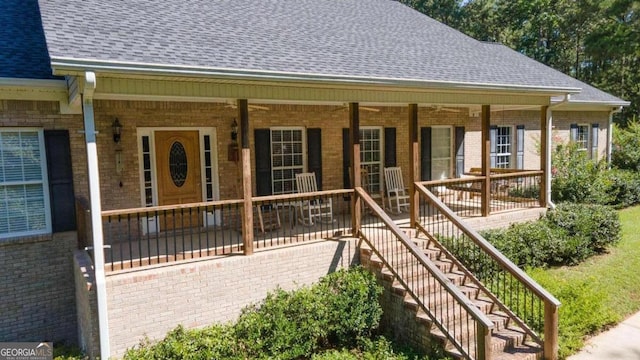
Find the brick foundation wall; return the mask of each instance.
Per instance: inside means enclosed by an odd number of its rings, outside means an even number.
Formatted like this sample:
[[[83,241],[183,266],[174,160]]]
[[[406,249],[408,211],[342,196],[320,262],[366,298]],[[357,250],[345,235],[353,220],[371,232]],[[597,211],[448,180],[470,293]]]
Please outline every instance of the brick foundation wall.
[[[107,276],[107,285],[111,355],[120,358],[126,349],[138,344],[145,335],[152,339],[162,338],[168,331],[181,324],[188,328],[200,327],[217,322],[226,322],[235,320],[244,306],[263,300],[267,293],[278,287],[288,290],[313,283],[326,274],[359,263],[356,239],[335,241],[321,241],[316,243],[258,252],[251,256],[237,256],[156,267],[150,269],[111,274]]]
[[[66,232],[50,235],[0,241],[0,342],[50,341],[76,344],[76,333],[75,294],[73,272],[73,251],[77,241],[75,232]]]
[[[77,313],[78,333],[78,344],[81,350],[91,359],[99,358],[100,352],[99,327],[97,309],[97,300],[93,264],[87,252],[82,250],[75,250],[74,255],[75,297]]]

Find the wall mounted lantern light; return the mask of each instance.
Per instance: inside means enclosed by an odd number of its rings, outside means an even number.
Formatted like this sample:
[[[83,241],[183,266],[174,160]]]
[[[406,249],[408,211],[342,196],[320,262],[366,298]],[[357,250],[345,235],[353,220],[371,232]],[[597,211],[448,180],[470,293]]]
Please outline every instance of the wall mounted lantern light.
[[[118,119],[116,118],[112,125],[113,135],[113,141],[117,144],[120,142],[121,138],[122,126]]]
[[[237,142],[238,129],[238,125],[236,119],[234,118],[232,123],[231,126],[231,140],[235,142],[236,140]]]

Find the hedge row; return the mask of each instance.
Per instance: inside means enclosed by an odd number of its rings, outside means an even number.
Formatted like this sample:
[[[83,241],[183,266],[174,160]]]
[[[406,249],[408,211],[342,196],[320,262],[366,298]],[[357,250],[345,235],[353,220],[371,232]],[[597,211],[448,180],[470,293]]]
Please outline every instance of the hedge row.
[[[514,263],[522,267],[543,267],[555,265],[574,265],[581,262],[592,255],[604,252],[609,245],[619,241],[621,228],[617,212],[609,207],[600,205],[562,203],[556,209],[548,211],[544,217],[537,221],[510,225],[509,228],[484,231],[482,235]]]

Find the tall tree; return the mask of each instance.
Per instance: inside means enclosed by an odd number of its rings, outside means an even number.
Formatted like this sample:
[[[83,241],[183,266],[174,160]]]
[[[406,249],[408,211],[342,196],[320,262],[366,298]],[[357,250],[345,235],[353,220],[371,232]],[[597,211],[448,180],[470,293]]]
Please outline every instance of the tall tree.
[[[446,24],[454,27],[479,40],[500,42],[524,54],[574,77],[589,83],[631,102],[631,106],[618,115],[618,119],[623,125],[627,120],[638,116],[640,109],[640,2],[636,0],[400,0],[404,3]]]

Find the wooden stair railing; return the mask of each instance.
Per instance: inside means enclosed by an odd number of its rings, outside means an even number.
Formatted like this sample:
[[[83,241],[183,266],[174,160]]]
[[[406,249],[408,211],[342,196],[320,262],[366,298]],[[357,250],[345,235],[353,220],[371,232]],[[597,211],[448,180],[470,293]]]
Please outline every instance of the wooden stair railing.
[[[367,216],[363,217],[358,236],[363,239],[388,270],[392,273],[413,300],[418,308],[427,315],[439,334],[453,345],[463,358],[484,360],[491,359],[491,337],[494,324],[475,304],[466,297],[405,233],[361,187],[357,187],[354,191],[368,211],[363,211]]]
[[[426,236],[428,240],[461,270],[467,273],[467,277],[476,284],[481,284],[489,290],[488,296],[526,332],[532,339],[543,347],[543,358],[549,360],[557,360],[558,346],[558,310],[560,302],[500,252],[477,232],[469,227],[435,195],[429,191],[419,182],[415,187],[420,203],[418,222],[415,226],[420,234]]]

